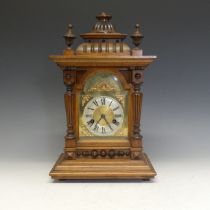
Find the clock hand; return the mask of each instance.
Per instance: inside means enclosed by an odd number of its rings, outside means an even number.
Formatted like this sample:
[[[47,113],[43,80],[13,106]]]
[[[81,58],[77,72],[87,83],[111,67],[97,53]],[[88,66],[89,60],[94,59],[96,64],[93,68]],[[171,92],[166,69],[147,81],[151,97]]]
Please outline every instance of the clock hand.
[[[98,124],[103,117],[102,114],[100,118],[96,123],[96,126]]]
[[[96,130],[94,131],[98,130],[99,126],[98,128],[98,124],[102,118],[102,115],[100,118],[96,123],[93,130]]]
[[[103,118],[109,127],[111,131],[112,130],[113,130],[111,126],[107,120],[105,115],[103,115]]]

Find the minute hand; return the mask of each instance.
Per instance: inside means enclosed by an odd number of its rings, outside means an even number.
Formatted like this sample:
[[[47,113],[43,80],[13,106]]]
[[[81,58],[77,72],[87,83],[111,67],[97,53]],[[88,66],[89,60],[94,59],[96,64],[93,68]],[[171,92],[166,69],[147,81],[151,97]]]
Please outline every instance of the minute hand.
[[[107,120],[105,116],[104,115],[104,119],[105,121],[108,125],[111,130],[113,130],[111,126]]]

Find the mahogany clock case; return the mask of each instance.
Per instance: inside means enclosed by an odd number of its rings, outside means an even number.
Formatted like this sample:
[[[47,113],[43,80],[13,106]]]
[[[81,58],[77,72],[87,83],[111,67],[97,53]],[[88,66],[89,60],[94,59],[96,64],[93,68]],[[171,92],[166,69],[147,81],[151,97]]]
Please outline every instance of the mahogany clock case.
[[[153,62],[156,56],[145,56],[140,46],[143,36],[140,30],[140,25],[136,23],[136,29],[131,37],[135,46],[132,50],[125,42],[126,34],[118,33],[110,21],[112,17],[103,12],[96,16],[97,21],[90,32],[79,35],[85,40],[74,51],[71,46],[75,37],[72,24],[69,24],[67,33],[64,36],[67,46],[62,55],[51,55],[50,58],[59,66],[63,73],[63,80],[66,87],[66,91],[64,97],[66,111],[67,131],[65,138],[65,142],[64,153],[60,157],[51,171],[50,176],[55,179],[149,179],[154,177],[156,173],[152,165],[143,150],[142,137],[140,133],[140,123],[142,100],[143,94],[140,88],[144,79],[144,72],[147,66]]]

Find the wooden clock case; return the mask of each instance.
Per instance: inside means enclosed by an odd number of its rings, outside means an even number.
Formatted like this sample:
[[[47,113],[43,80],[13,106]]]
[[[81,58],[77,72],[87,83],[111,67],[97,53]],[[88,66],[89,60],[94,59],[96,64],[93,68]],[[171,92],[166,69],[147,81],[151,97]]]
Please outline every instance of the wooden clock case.
[[[64,37],[68,46],[62,55],[53,55],[49,57],[59,66],[63,73],[63,79],[66,89],[64,96],[67,124],[67,132],[65,138],[65,142],[64,153],[61,154],[50,173],[51,178],[60,180],[67,179],[149,179],[154,177],[156,173],[146,154],[143,152],[142,139],[140,132],[140,121],[142,101],[143,94],[140,89],[143,82],[145,68],[155,60],[157,56],[144,56],[139,46],[143,37],[140,31],[138,23],[136,26],[136,30],[131,37],[136,48],[131,49],[124,41],[126,34],[117,33],[110,20],[112,16],[102,13],[96,16],[98,20],[90,33],[80,34],[84,40],[75,51],[71,47],[73,40],[75,37],[72,32],[72,25],[69,25],[69,29]],[[78,99],[80,92],[83,88],[87,79],[101,71],[110,72],[119,79],[124,89],[128,91],[128,136],[126,140],[122,139],[117,141],[111,139],[107,141],[102,139],[97,140],[81,141],[79,134],[79,108]]]

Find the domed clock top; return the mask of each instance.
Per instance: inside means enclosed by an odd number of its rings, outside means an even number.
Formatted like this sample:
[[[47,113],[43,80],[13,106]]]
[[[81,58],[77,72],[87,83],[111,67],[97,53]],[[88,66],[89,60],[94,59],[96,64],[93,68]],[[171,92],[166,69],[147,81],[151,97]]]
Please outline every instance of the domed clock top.
[[[127,36],[127,34],[120,33],[116,32],[116,30],[110,20],[111,20],[112,16],[107,14],[104,12],[100,13],[102,14],[96,16],[97,20],[97,21],[90,32],[79,35],[84,39],[84,43],[81,43],[77,48],[75,53],[77,54],[90,53],[98,53],[102,54],[104,53],[108,54],[113,53],[118,53],[118,55],[129,55],[130,53],[130,47],[124,42],[123,41]],[[140,46],[140,40],[142,40],[143,36],[140,31],[140,28],[139,24],[136,24],[136,30],[132,36],[133,42],[136,46]],[[67,32],[64,36],[67,45],[69,48],[75,38],[72,31],[72,24],[69,24],[69,28]],[[69,52],[67,49],[66,53],[68,54]]]

